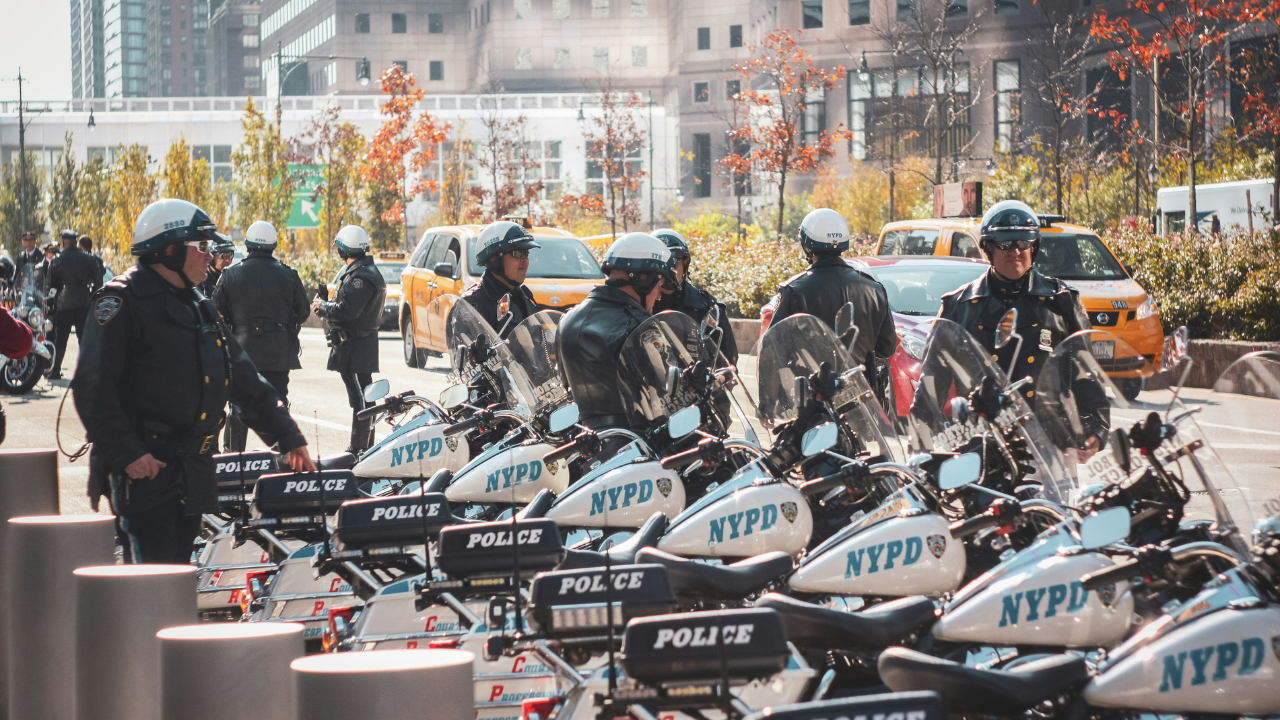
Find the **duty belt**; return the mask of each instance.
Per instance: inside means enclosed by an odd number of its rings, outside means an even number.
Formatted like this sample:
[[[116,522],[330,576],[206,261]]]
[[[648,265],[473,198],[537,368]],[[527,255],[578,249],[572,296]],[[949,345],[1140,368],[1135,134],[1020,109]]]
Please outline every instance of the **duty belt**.
[[[173,443],[173,453],[180,455],[187,454],[204,455],[216,448],[216,443],[219,433],[215,432],[206,436],[187,439],[179,441]]]
[[[283,332],[288,329],[285,324],[266,319],[254,319],[249,324],[248,331],[254,334],[263,334],[269,332]]]

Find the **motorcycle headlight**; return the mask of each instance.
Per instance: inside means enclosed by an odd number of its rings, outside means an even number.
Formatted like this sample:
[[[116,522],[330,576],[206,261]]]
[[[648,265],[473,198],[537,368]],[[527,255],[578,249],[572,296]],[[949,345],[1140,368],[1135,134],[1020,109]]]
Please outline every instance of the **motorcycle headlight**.
[[[907,355],[916,360],[922,360],[926,349],[926,341],[917,335],[909,333],[900,336],[902,346]]]
[[[50,333],[53,329],[53,321],[46,320],[43,324],[43,329],[45,333]]]
[[[23,307],[19,307],[16,312],[17,317],[21,319],[25,319],[30,312],[31,308]]]
[[[38,309],[33,308],[29,312],[27,318],[27,322],[33,327],[38,329],[42,327],[44,322],[43,313]]]
[[[1148,298],[1136,311],[1135,320],[1142,320],[1155,316],[1159,314],[1159,306],[1149,295]]]

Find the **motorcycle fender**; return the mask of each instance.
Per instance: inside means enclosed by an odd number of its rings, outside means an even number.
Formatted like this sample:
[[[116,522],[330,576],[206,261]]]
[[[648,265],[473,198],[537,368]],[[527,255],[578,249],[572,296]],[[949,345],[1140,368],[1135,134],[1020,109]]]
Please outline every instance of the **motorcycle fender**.
[[[198,558],[197,579],[198,586],[202,591],[214,588],[226,588],[223,592],[200,592],[197,596],[198,610],[218,610],[231,608],[238,605],[245,585],[245,577],[249,569],[242,566],[271,565],[270,555],[253,543],[245,543],[237,548],[233,547],[235,538],[230,533],[224,532],[209,539]]]
[[[431,422],[426,425],[411,421],[363,455],[352,471],[358,477],[401,478],[428,478],[441,469],[459,470],[466,465],[470,458],[469,444],[463,438],[446,438],[443,433],[448,425],[442,422]]]
[[[795,555],[806,547],[812,535],[813,521],[811,510],[800,491],[787,483],[771,483],[741,488],[696,511],[693,515],[679,518],[659,542],[658,549],[684,556],[709,557],[747,557],[770,551],[782,551]]]
[[[399,581],[386,586],[367,601],[352,629],[356,647],[371,650],[358,638],[419,633],[438,634],[442,637],[453,636],[473,631],[459,622],[458,614],[446,605],[433,605],[421,610],[415,609],[415,601],[418,596],[412,587],[414,582],[421,583],[424,576],[417,576],[411,581]],[[487,608],[487,601],[477,601],[465,604],[477,617],[483,618]],[[378,643],[376,648],[410,647],[407,643],[415,640]],[[428,641],[418,640],[416,646],[427,647]]]
[[[564,492],[569,483],[569,470],[563,463],[544,463],[543,457],[554,448],[545,442],[510,447],[473,466],[461,475],[456,476],[445,492],[447,499],[453,502],[503,503],[526,504],[542,489],[549,489],[558,494]]]
[[[280,564],[279,569],[270,585],[270,591],[262,610],[251,616],[250,621],[282,620],[291,618],[306,624],[304,639],[318,639],[327,623],[329,608],[347,606],[359,603],[350,585],[334,573],[315,577],[311,565],[311,560],[319,550],[320,545],[309,545],[294,552]],[[280,602],[270,600],[275,596],[310,595],[334,593],[347,593],[343,596],[298,598]]]
[[[1222,609],[1171,631],[1142,650],[1123,659],[1092,680],[1084,689],[1084,698],[1090,706],[1185,714],[1203,713],[1257,717],[1280,714],[1280,661],[1276,648],[1280,632],[1280,607],[1260,607],[1245,609]]]
[[[890,597],[914,595],[941,595],[955,590],[963,578],[966,567],[966,557],[963,542],[952,540],[947,521],[937,514],[898,517],[873,525],[816,555],[807,558],[787,582],[796,591],[844,595]]]
[[[1031,645],[1072,648],[1109,648],[1123,639],[1133,616],[1134,603],[1127,581],[1095,590],[1085,590],[1079,581],[1083,575],[1113,566],[1112,559],[1098,553],[1087,552],[1074,555],[1049,557],[997,579],[959,606],[948,609],[933,628],[933,636],[942,641],[979,643],[997,646]]]
[[[563,526],[579,527],[639,528],[654,512],[661,511],[670,519],[675,517],[684,509],[686,496],[683,483],[679,475],[673,471],[663,469],[660,462],[651,461],[631,464],[612,470],[571,494],[564,496],[551,507],[546,516]]]

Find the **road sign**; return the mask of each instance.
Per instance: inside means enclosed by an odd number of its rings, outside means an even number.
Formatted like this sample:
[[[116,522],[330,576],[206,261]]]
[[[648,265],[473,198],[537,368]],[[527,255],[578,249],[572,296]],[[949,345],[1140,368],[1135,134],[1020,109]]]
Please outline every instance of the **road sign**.
[[[305,228],[317,228],[320,223],[320,216],[323,206],[323,195],[312,197],[322,180],[323,165],[291,165],[288,166],[294,182],[294,193],[293,204],[287,227],[300,229]]]

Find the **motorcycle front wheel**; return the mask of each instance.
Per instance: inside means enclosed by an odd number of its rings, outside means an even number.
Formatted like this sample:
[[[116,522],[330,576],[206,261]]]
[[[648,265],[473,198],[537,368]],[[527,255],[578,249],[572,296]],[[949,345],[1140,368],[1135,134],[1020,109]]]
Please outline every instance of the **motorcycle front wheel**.
[[[9,360],[0,371],[0,386],[9,394],[20,395],[30,392],[39,379],[46,363],[37,353],[31,352],[20,360]]]

